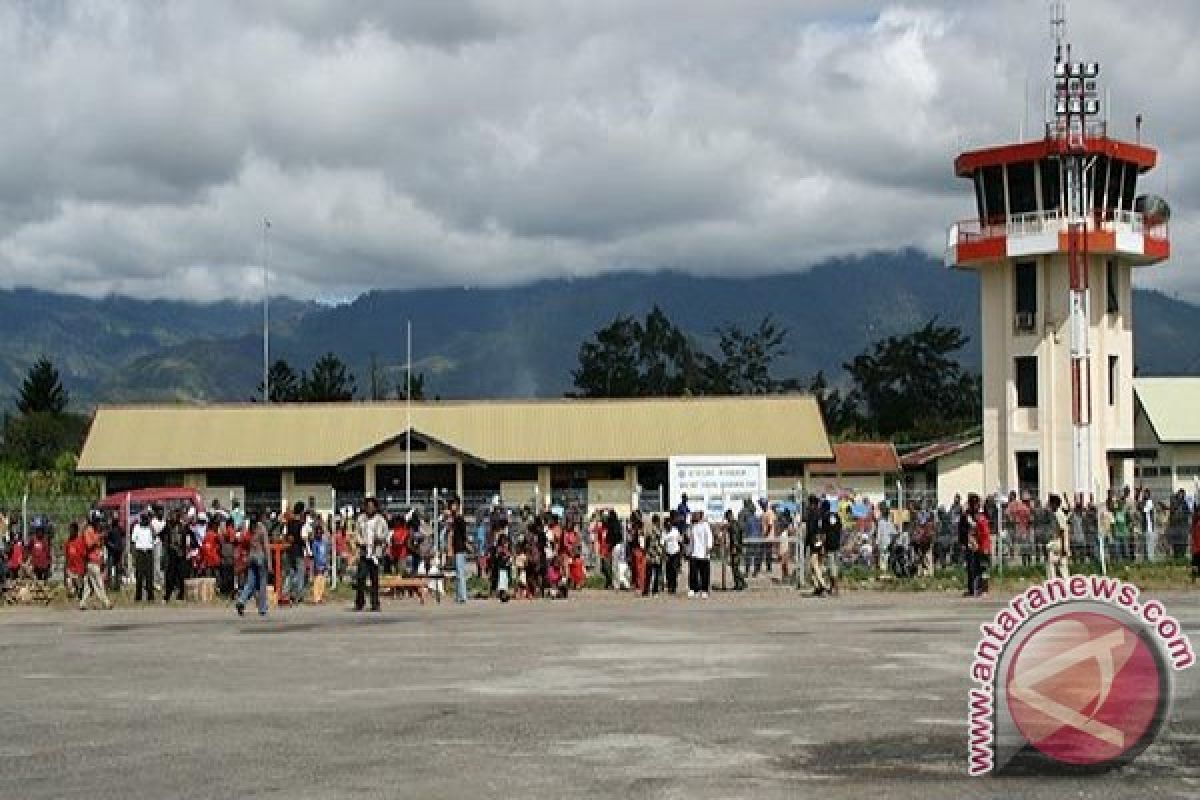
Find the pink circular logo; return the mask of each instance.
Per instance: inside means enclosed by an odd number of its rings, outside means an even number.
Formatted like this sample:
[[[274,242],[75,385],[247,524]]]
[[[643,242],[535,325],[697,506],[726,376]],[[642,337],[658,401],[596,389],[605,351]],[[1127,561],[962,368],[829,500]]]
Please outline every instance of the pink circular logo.
[[[1133,757],[1151,741],[1161,723],[1166,696],[1162,663],[1139,631],[1115,617],[1089,610],[1060,615],[1036,628],[1021,642],[1005,677],[1010,717],[1024,738],[1041,753],[1061,763],[1092,767]]]

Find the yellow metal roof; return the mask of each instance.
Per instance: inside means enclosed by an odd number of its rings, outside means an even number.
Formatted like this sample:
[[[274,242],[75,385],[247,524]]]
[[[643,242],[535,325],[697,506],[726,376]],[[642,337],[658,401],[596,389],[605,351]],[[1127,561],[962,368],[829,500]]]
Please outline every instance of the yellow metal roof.
[[[1200,442],[1200,377],[1152,377],[1134,379],[1134,389],[1138,399],[1160,442],[1169,443]]]
[[[664,460],[673,455],[765,454],[768,458],[813,460],[833,457],[819,407],[811,395],[615,400],[544,400],[413,403],[412,429],[488,463],[562,463]],[[81,472],[134,471],[170,471],[222,468],[309,467],[338,465],[404,432],[407,414],[404,403],[342,403],[326,404],[171,406],[105,406],[98,408],[78,464]]]

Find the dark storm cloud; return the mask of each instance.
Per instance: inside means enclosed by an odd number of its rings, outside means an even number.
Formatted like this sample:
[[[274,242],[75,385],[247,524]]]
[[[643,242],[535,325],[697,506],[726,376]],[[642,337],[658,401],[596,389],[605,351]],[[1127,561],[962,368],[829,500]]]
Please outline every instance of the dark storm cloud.
[[[0,259],[4,282],[95,293],[118,291],[144,295],[249,296],[259,291],[263,216],[271,217],[273,286],[301,296],[339,296],[368,287],[511,283],[545,276],[664,266],[707,272],[796,270],[829,256],[914,245],[939,253],[948,224],[972,213],[969,187],[952,177],[951,160],[959,150],[1037,134],[1042,118],[1042,90],[1051,55],[1047,3],[1036,0],[989,4],[682,0],[475,0],[243,2],[35,2],[0,5]],[[1144,185],[1171,195],[1176,267],[1145,272],[1144,281],[1200,298],[1200,280],[1181,267],[1196,254],[1200,117],[1188,102],[1200,80],[1200,57],[1189,41],[1200,13],[1182,0],[1161,4],[1131,25],[1129,5],[1106,0],[1073,14],[1071,32],[1083,57],[1103,60],[1117,134],[1131,137],[1133,114],[1145,114],[1144,136],[1162,149],[1163,165]]]

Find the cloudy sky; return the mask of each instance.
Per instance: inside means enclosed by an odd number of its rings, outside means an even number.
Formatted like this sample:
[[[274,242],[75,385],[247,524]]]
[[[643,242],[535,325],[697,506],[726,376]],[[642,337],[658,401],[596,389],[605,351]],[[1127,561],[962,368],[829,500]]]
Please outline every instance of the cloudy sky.
[[[27,285],[93,295],[114,291],[145,296],[254,297],[260,292],[264,216],[271,219],[272,288],[300,297],[342,298],[372,287],[508,284],[549,276],[670,267],[701,273],[759,273],[798,270],[831,256],[913,245],[940,254],[949,222],[972,214],[969,186],[951,175],[956,151],[1016,139],[1025,120],[1034,131],[1043,119],[1042,91],[1052,54],[1048,1],[891,3],[823,0],[340,0],[145,2],[1,0],[0,13],[0,286]],[[1123,0],[1075,0],[1068,26],[1079,57],[1102,61],[1116,134],[1132,138],[1134,113],[1144,113],[1144,138],[1160,148],[1161,165],[1141,187],[1170,194],[1174,262],[1141,274],[1141,281],[1199,301],[1200,203],[1200,50],[1193,46],[1200,8],[1186,0],[1133,4]]]

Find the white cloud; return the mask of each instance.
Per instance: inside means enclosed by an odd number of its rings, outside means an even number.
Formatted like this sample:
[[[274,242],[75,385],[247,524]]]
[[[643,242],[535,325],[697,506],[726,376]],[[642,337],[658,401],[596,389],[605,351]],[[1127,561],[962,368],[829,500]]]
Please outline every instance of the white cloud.
[[[544,276],[666,266],[705,272],[798,270],[829,256],[914,245],[937,251],[949,223],[972,212],[968,186],[951,175],[958,150],[1014,139],[1024,117],[1035,130],[1042,118],[1041,88],[1051,57],[1047,3],[1035,0],[988,4],[678,0],[591,0],[241,3],[214,1],[166,4],[10,3],[0,8],[0,254],[2,283],[93,293],[252,297],[260,288],[261,218],[272,218],[273,286],[299,296],[338,296],[371,287],[512,283]],[[1131,22],[1128,4],[1102,0],[1070,22],[1082,56],[1103,61],[1119,135],[1132,136],[1132,115],[1145,114],[1145,137],[1161,148],[1164,167],[1143,184],[1161,192],[1169,177],[1175,262],[1141,275],[1144,282],[1200,299],[1200,279],[1185,270],[1200,246],[1199,195],[1190,177],[1200,168],[1200,118],[1188,102],[1200,80],[1200,57],[1188,41],[1200,11],[1177,0]]]

